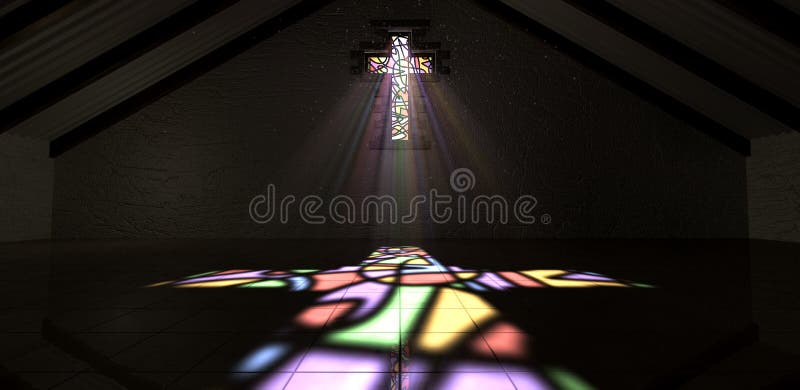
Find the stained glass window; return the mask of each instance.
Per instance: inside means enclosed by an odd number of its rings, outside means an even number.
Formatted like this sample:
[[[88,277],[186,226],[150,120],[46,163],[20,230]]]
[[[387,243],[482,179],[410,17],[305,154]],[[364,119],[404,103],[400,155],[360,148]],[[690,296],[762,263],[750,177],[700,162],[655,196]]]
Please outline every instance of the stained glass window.
[[[410,107],[409,74],[420,73],[433,73],[433,56],[413,56],[410,50],[409,37],[404,35],[396,35],[391,37],[392,41],[390,56],[371,56],[367,58],[367,72],[378,74],[389,74],[391,78],[391,122],[390,126],[391,132],[391,140],[396,141],[406,141],[410,139]]]

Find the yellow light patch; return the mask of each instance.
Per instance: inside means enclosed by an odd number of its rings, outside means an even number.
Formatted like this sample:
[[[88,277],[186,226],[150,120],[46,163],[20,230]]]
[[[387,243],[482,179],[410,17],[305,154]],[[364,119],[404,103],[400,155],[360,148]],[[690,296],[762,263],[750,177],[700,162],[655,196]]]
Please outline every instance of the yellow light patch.
[[[493,305],[477,295],[476,294],[460,290],[451,290],[463,307],[467,309],[494,309]]]
[[[444,333],[438,332],[440,333],[420,333],[418,339],[418,348],[426,352],[443,353],[453,345],[457,343],[467,335],[475,335],[472,333],[464,333],[454,332]]]
[[[203,282],[187,284],[183,284],[177,285],[174,287],[187,288],[212,288],[225,287],[254,282],[261,280],[259,279],[230,279],[228,280],[223,280]]]
[[[384,265],[371,265],[363,268],[364,271],[379,270],[383,270],[396,269],[397,265],[390,264],[386,264]]]
[[[461,279],[471,279],[476,277],[477,275],[477,273],[473,272],[458,272],[460,273],[456,273],[456,276]]]
[[[381,281],[379,282],[388,283],[393,283],[396,281],[396,277],[392,276],[387,276],[389,277],[383,277],[377,280]]]
[[[432,264],[428,261],[422,258],[417,258],[410,260],[405,264],[418,265],[428,265]]]
[[[466,310],[461,306],[461,302],[455,293],[460,291],[448,288],[442,288],[438,293],[436,299],[423,324],[417,346],[424,351],[433,352],[443,352],[461,339],[469,332],[477,331],[475,324]]]
[[[479,326],[492,319],[496,317],[498,314],[497,310],[493,308],[467,308],[466,311],[472,320]]]

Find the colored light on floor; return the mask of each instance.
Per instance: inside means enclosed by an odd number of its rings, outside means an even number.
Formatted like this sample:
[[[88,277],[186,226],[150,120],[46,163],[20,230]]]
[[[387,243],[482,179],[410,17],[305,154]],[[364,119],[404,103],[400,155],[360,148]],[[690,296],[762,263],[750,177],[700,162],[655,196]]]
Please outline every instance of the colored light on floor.
[[[488,389],[495,390],[517,390],[505,372],[453,372],[447,376],[443,384],[440,388],[442,390],[484,390]]]
[[[176,282],[173,280],[168,280],[170,281],[165,281],[151,284],[144,287],[152,288],[150,287],[157,287],[173,283],[174,282]]]
[[[490,333],[484,333],[483,337],[486,343],[498,358],[505,358],[522,359],[528,357],[527,348],[528,342],[528,338],[527,334],[519,332],[492,332]]]
[[[244,271],[246,272],[241,272],[222,274],[215,274],[184,280],[175,284],[182,284],[195,283],[216,281],[220,280],[243,279],[261,279],[265,277],[264,271]]]
[[[196,283],[182,284],[178,284],[174,287],[183,288],[213,288],[233,286],[242,284],[251,283],[258,281],[260,279],[232,279],[230,280],[223,280],[203,282]]]
[[[505,388],[546,389],[551,387],[539,375],[523,367],[511,371],[505,360],[529,359],[529,336],[508,322],[495,322],[499,314],[494,306],[475,292],[520,287],[653,287],[648,285],[617,281],[599,274],[557,270],[504,271],[496,272],[468,270],[453,266],[446,268],[423,250],[415,247],[381,247],[359,266],[346,266],[334,270],[296,269],[290,271],[244,270],[213,271],[191,276],[192,280],[166,281],[151,286],[170,284],[176,287],[290,287],[293,291],[307,290],[327,292],[315,305],[301,312],[294,320],[301,328],[327,329],[308,353],[291,349],[295,360],[286,360],[280,343],[269,345],[252,353],[236,370],[270,372],[268,380],[257,384],[256,388],[276,389],[317,387],[325,381],[325,388],[361,388],[387,386],[391,370],[389,354],[401,341],[410,343],[411,351],[420,351],[406,368],[417,362],[472,350],[472,357],[483,361],[456,365],[446,364],[437,372],[416,372],[422,387],[433,385],[447,389],[489,388],[493,390]],[[592,388],[567,370],[549,372],[548,381],[565,390],[584,390]],[[272,367],[278,361],[283,369]],[[343,349],[319,349],[326,346]],[[454,361],[464,363],[459,355]],[[255,375],[240,371],[239,375]]]
[[[480,334],[473,334],[471,340],[469,341],[471,350],[477,355],[489,358],[493,358],[495,357],[494,353],[484,339]]]
[[[312,291],[326,291],[331,290],[360,281],[361,278],[356,272],[349,272],[347,273],[325,274],[317,274],[313,275],[314,285],[313,283]]]
[[[217,273],[219,271],[215,270],[214,271],[210,271],[192,275],[186,277],[183,279],[191,279],[200,277]]]
[[[284,287],[288,284],[283,280],[265,280],[238,286],[244,288],[273,288]]]
[[[291,272],[298,273],[313,273],[319,271],[318,269],[293,269],[295,270],[291,270]]]
[[[324,388],[328,390],[377,389],[385,381],[389,382],[385,373],[329,373],[331,372],[317,373],[306,372],[302,373],[295,373],[286,385],[282,390],[303,390]],[[321,388],[320,384],[325,384]]]
[[[233,270],[229,270],[216,273],[216,275],[223,275],[240,273],[247,272],[251,270],[245,269],[235,269]]]
[[[421,286],[410,288],[392,293],[387,304],[376,313],[359,323],[328,335],[326,340],[335,344],[356,345],[386,349],[397,345],[399,332],[409,332],[418,319],[419,311],[411,309],[398,309],[403,300],[415,300],[419,303],[425,305],[421,301],[429,299],[430,294],[424,293],[432,291],[432,287]],[[359,333],[377,334],[377,337],[369,338],[360,337]],[[416,294],[410,294],[406,292],[413,292]]]
[[[624,287],[624,284],[613,282],[604,282],[560,279],[561,276],[565,275],[568,271],[560,270],[531,270],[527,271],[521,271],[521,273],[538,280],[552,287],[569,288],[587,288],[603,286],[612,287]]]
[[[566,390],[594,390],[594,387],[569,371],[564,369],[550,369],[547,373],[550,379],[556,384],[559,389]]]
[[[258,372],[266,370],[275,362],[284,356],[290,349],[289,345],[282,343],[273,343],[265,346],[252,353],[233,369],[234,372]]]
[[[319,304],[306,309],[295,317],[295,322],[302,326],[309,328],[321,328],[326,324],[337,305],[336,303],[329,303],[327,304]]]
[[[399,332],[389,332],[391,331],[379,332],[351,331],[344,332],[342,331],[336,331],[330,333],[325,336],[325,341],[331,344],[336,344],[348,346],[354,346],[386,350],[390,349],[394,346],[398,345],[400,338]]]
[[[401,277],[401,284],[408,285],[422,285],[441,284],[448,283],[456,281],[452,274],[436,273],[421,273],[419,274],[403,274]]]
[[[512,367],[507,371],[507,373],[518,390],[549,390],[553,388],[538,374],[527,370],[516,369]]]
[[[499,289],[504,289],[516,287],[515,284],[510,283],[509,281],[495,273],[487,273],[487,274],[492,281],[496,284]]]
[[[598,274],[576,273],[572,273],[561,277],[564,279],[577,280],[600,281],[614,281],[611,279]]]
[[[460,290],[450,289],[443,289],[444,291],[448,291],[453,293],[462,306],[467,309],[492,309],[495,307],[493,305],[482,298],[478,295],[470,292]]]
[[[479,273],[473,272],[460,272],[455,274],[460,279],[471,279],[475,278],[478,274]]]
[[[346,289],[348,293],[388,293],[392,288],[392,286],[383,283],[379,283],[372,281],[364,281],[350,286]]]
[[[485,272],[478,277],[473,280],[480,283],[490,288],[500,290],[504,288],[496,282],[495,278],[491,277],[492,273]]]
[[[406,262],[405,264],[414,265],[429,265],[432,264],[428,261],[424,259],[420,258],[416,258]]]
[[[382,353],[371,353],[324,349],[312,347],[305,355],[295,372],[335,372],[339,373],[362,372],[386,372],[390,365],[388,357]]]
[[[544,287],[543,285],[525,276],[515,272],[498,272],[499,275],[517,285],[524,287]]]
[[[365,277],[370,278],[379,278],[393,275],[397,273],[396,270],[386,270],[384,271],[367,271],[363,273]]]
[[[300,276],[295,276],[287,279],[291,285],[290,291],[302,291],[307,289],[311,283],[310,279],[306,277]]]

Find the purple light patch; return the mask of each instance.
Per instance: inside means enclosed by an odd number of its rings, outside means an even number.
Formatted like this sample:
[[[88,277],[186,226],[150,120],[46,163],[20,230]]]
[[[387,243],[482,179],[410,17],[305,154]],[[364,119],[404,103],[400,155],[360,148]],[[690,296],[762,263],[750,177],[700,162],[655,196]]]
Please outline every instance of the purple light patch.
[[[357,309],[347,316],[349,320],[356,320],[372,313],[379,307],[386,296],[386,292],[390,287],[386,285],[375,283],[375,284],[387,287],[383,292],[377,291],[352,291],[348,290],[342,297],[342,301],[349,300],[357,300],[361,302],[357,305]]]
[[[296,372],[327,372],[346,373],[361,372],[370,373],[387,372],[389,364],[388,355],[357,352],[349,352],[311,348],[306,354]]]
[[[295,373],[285,388],[285,390],[297,390],[318,389],[323,384],[322,388],[329,390],[377,389],[380,385],[384,385],[389,382],[388,374],[383,372],[361,373],[345,373],[347,372],[321,373],[315,372],[313,373]]]
[[[498,390],[508,390],[515,389],[514,385],[505,372],[453,372],[445,379],[442,387],[439,387],[443,390],[483,390],[487,389]]]
[[[510,283],[506,280],[500,276],[494,273],[486,273],[486,275],[498,285],[499,289],[503,289],[515,287],[515,285]]]
[[[378,278],[386,276],[391,276],[395,274],[397,272],[394,270],[388,270],[384,271],[367,271],[363,274],[369,278]]]
[[[425,388],[425,382],[429,373],[427,372],[408,372],[406,378],[408,385],[408,389],[420,389]]]
[[[340,301],[345,294],[347,289],[346,287],[339,289],[331,292],[319,298],[317,302],[321,303],[330,302],[336,302]]]
[[[347,272],[351,272],[358,271],[362,268],[359,266],[344,266],[337,269],[324,271],[319,273],[328,273]]]
[[[518,390],[519,389],[542,390],[550,390],[551,386],[547,384],[547,382],[534,372],[526,371],[513,371],[509,370],[507,373]]]
[[[490,273],[484,273],[474,280],[490,288],[500,290],[504,289],[499,283],[489,276]]]
[[[594,275],[582,273],[572,273],[561,277],[561,279],[581,280],[594,281],[609,281],[613,282],[615,280],[599,275]]]
[[[277,372],[275,373],[271,373],[266,379],[254,386],[254,389],[259,390],[283,390],[286,384],[292,376],[293,373],[289,372]]]
[[[448,268],[452,271],[457,272],[463,272],[468,271],[458,266],[451,266]]]

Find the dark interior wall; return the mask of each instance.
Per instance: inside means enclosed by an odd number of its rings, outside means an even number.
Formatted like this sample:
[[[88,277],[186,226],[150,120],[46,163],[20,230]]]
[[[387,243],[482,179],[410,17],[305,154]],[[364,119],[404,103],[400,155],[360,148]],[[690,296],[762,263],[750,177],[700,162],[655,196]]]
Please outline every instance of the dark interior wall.
[[[54,234],[56,238],[87,237],[671,237],[747,237],[745,158],[568,56],[548,43],[471,1],[341,1],[336,1],[180,89],[164,97],[57,159],[54,210]],[[433,146],[428,150],[369,150],[370,128],[365,128],[376,84],[350,74],[350,52],[361,41],[374,38],[367,21],[384,18],[430,18],[432,31],[425,37],[451,51],[452,74],[423,86],[434,108]],[[459,166],[474,171],[476,186],[466,195],[501,194],[512,200],[525,193],[537,197],[537,224],[435,224],[424,218],[408,225],[364,223],[309,225],[293,214],[287,223],[255,224],[248,216],[248,203],[273,183],[279,196],[317,194],[327,201],[340,192],[358,200],[369,194],[393,194],[402,201],[433,188],[450,195],[449,173]],[[549,224],[541,223],[544,213],[552,218]]]
[[[752,155],[747,162],[748,199],[750,237],[759,239],[800,242],[800,157],[800,133],[794,132],[780,135],[755,139],[752,143]]]
[[[0,242],[42,239],[49,239],[51,235],[54,163],[47,155],[48,142],[4,134],[0,138]]]

